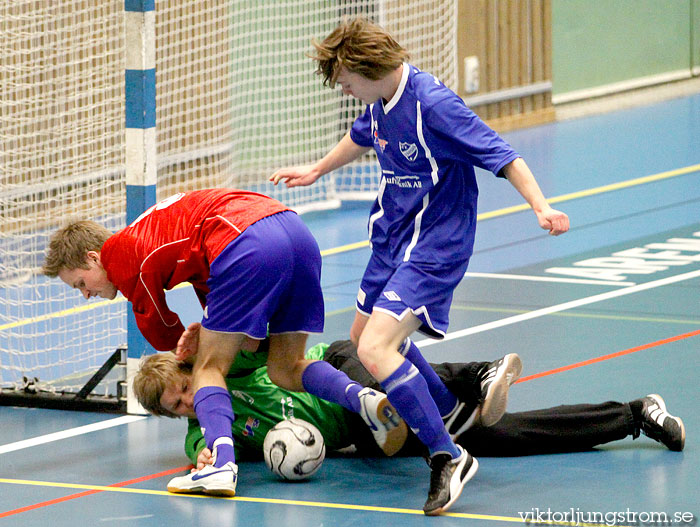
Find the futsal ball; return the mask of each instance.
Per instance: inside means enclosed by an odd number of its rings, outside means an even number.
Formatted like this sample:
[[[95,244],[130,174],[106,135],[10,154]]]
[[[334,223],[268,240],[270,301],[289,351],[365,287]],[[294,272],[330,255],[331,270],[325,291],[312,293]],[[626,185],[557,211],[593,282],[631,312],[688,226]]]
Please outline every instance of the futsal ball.
[[[325,443],[320,431],[312,424],[296,417],[281,421],[268,431],[264,440],[263,446],[264,460],[269,469],[278,476],[286,480],[302,480],[312,475],[319,469],[325,458]]]

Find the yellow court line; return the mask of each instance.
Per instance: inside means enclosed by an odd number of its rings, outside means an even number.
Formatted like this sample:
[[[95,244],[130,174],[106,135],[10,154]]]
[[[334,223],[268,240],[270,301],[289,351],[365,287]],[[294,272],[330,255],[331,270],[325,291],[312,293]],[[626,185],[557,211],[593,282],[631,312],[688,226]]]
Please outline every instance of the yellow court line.
[[[0,325],[0,331],[23,326],[28,324],[40,322],[56,318],[60,318],[73,315],[112,304],[126,302],[127,298],[119,296],[114,299],[88,303],[80,306],[70,308],[47,314],[28,318],[6,324]],[[171,289],[174,290],[190,286],[190,284],[186,282],[177,285]]]
[[[325,313],[326,318],[330,317],[335,316],[349,312],[353,312],[357,310],[355,305],[353,305],[343,308],[338,308],[340,309],[330,311]]]
[[[366,239],[365,241],[358,242],[324,250],[321,251],[321,256],[328,256],[350,251],[353,250],[366,247],[370,244]]]
[[[423,510],[346,504],[269,498],[243,497],[239,496],[233,497],[215,497],[198,494],[175,494],[165,491],[124,487],[119,487],[40,481],[0,478],[0,483],[71,489],[90,490],[131,494],[204,499],[215,499],[255,503],[261,503],[335,509],[419,515],[424,516]],[[550,521],[546,522],[525,522],[522,518],[518,517],[466,513],[452,513],[448,512],[441,515],[450,517],[496,521],[564,526],[591,527],[609,527],[602,524],[579,523]]]
[[[685,167],[637,178],[562,195],[547,199],[548,203],[552,204],[564,202],[640,185],[654,182],[691,173],[700,171],[700,164],[696,164]],[[524,203],[519,205],[500,209],[476,215],[478,221],[490,219],[528,210],[530,209],[529,204]],[[331,255],[340,253],[368,246],[369,241],[363,241],[327,250],[321,252],[322,256]]]
[[[126,301],[126,298],[122,297],[118,297],[113,300],[108,300],[97,302],[93,302],[80,306],[74,307],[51,313],[34,317],[24,319],[10,323],[0,325],[0,331],[20,327],[28,324],[40,322],[56,318],[68,316],[87,311],[113,303],[117,303]]]
[[[546,201],[551,204],[563,202],[640,185],[700,171],[700,163],[681,168],[607,185],[596,187],[551,198]],[[0,326],[1,331],[54,318],[72,315],[83,311],[100,307],[109,302],[117,302],[126,301],[122,296],[114,300],[89,304],[75,308],[71,308],[54,313],[26,319],[6,324]],[[477,222],[527,210],[531,207],[526,203],[519,205],[496,210],[477,215]],[[334,255],[370,246],[369,241],[365,240],[321,251],[322,257]],[[187,286],[187,284],[181,284],[173,289]]]

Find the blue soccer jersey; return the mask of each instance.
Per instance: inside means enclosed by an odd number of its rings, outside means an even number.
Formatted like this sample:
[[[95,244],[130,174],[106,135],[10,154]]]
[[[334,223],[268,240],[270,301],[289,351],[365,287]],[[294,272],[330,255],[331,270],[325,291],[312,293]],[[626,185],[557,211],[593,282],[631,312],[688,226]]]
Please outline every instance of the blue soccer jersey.
[[[474,165],[497,174],[506,165],[520,156],[463,103],[460,98],[432,75],[404,63],[402,79],[396,93],[387,104],[381,99],[366,107],[366,112],[355,121],[350,133],[353,141],[360,146],[374,147],[382,170],[377,199],[371,209],[368,227],[372,249],[389,265],[396,266],[407,261],[452,264],[459,260],[468,260],[472,253],[475,233],[478,189],[475,176]]]

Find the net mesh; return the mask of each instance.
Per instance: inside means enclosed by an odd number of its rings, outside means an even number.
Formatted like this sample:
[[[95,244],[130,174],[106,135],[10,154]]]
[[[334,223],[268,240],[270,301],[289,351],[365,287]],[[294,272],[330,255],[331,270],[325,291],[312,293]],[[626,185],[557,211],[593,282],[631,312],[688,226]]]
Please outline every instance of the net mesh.
[[[97,369],[112,352],[126,341],[126,302],[120,298],[112,302],[84,301],[78,292],[40,274],[49,235],[70,218],[90,218],[116,231],[125,223],[124,70],[125,52],[123,0],[8,1],[0,4],[1,41],[0,84],[0,310],[0,370],[2,387],[22,385],[25,377],[36,377],[58,390],[77,390],[80,376]],[[454,87],[456,80],[455,48],[456,0],[380,0],[339,1],[279,0],[271,4],[245,1],[157,0],[156,5],[156,43],[157,199],[185,190],[228,186],[264,192],[301,212],[336,205],[340,200],[372,197],[380,176],[370,155],[308,187],[291,189],[271,186],[266,179],[278,167],[314,162],[332,148],[362,111],[364,105],[322,85],[307,54],[312,51],[310,39],[326,36],[344,15],[369,17],[386,27],[411,54],[411,62]]]

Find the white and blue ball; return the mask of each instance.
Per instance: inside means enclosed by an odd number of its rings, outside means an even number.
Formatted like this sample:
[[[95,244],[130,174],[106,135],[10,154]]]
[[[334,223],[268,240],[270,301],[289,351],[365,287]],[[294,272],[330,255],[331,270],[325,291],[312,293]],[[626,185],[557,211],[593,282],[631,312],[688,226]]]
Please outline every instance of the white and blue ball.
[[[263,445],[264,460],[270,470],[284,480],[300,480],[310,477],[319,469],[325,458],[325,445],[324,440],[320,432],[313,424],[297,418],[290,418],[275,425],[266,435]]]

